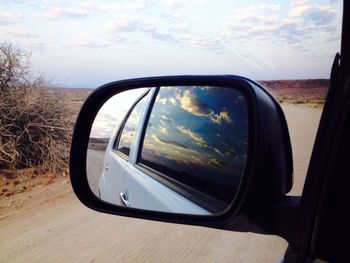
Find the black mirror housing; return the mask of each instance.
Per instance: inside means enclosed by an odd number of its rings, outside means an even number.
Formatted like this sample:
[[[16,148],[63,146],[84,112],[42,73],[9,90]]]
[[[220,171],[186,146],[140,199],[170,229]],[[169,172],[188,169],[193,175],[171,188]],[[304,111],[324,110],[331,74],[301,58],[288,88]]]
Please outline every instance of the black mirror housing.
[[[292,150],[286,121],[282,109],[272,95],[257,83],[246,78],[231,76],[178,76],[156,77],[125,80],[109,83],[95,90],[88,98],[83,105],[77,119],[72,140],[70,160],[70,172],[71,182],[75,193],[82,203],[90,208],[98,211],[112,214],[160,221],[203,226],[239,231],[249,231],[263,233],[271,233],[271,211],[292,188],[293,178]],[[86,165],[87,147],[92,124],[97,113],[104,103],[112,96],[127,90],[145,87],[180,86],[194,86],[198,85],[223,87],[237,89],[243,94],[247,102],[249,122],[248,127],[248,136],[249,140],[246,163],[244,174],[235,198],[229,207],[222,213],[210,216],[175,214],[138,209],[130,209],[105,202],[96,197],[90,189],[86,173]]]

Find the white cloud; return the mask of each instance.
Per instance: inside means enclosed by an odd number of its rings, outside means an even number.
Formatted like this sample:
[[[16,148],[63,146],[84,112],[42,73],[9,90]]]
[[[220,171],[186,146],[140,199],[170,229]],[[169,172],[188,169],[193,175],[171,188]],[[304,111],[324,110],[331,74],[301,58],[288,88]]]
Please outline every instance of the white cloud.
[[[180,31],[184,32],[188,30],[189,28],[189,22],[187,22],[183,21],[185,22],[180,22],[173,25],[171,29],[173,31]]]
[[[160,22],[156,20],[152,20],[145,23],[139,24],[139,28],[138,29],[147,35],[153,40],[155,40],[164,42],[171,43],[175,44],[176,42],[174,36],[170,33],[163,29],[162,31],[160,28],[161,22]]]
[[[272,12],[274,13],[280,10],[280,6],[281,8],[280,4],[262,4],[264,5],[260,5],[259,8],[263,10],[266,10],[268,12]]]
[[[0,36],[6,36],[24,39],[28,39],[35,38],[35,36],[31,33],[29,31],[16,28],[14,29],[0,30]]]
[[[128,11],[137,11],[144,10],[150,4],[145,1],[133,1],[131,2],[121,4],[120,8],[125,10]]]
[[[307,0],[291,0],[291,3],[293,6],[304,5],[307,3]]]
[[[162,0],[162,1],[167,7],[172,8],[177,7],[185,3],[187,1],[183,0]]]
[[[99,13],[103,14],[123,11],[128,12],[132,12],[141,11],[145,9],[149,6],[151,2],[142,0],[133,1],[122,3],[114,3],[96,4],[92,2],[85,2],[81,4],[77,4],[75,5],[69,4],[70,7],[63,7],[66,1],[57,1],[46,3],[47,9],[43,16],[47,19],[52,20],[63,18],[83,18],[90,14]]]
[[[94,36],[90,33],[86,33],[76,38],[72,41],[72,44],[79,47],[92,48],[105,48],[109,46],[110,46],[110,44],[109,42],[95,41],[96,37],[92,37]]]
[[[153,33],[152,31],[150,35],[152,39],[170,43],[175,43],[176,41],[172,34],[165,32],[164,33],[159,31],[154,31]]]
[[[17,23],[21,21],[24,17],[21,13],[17,12],[16,13],[7,11],[5,12],[1,12],[0,10],[0,25],[4,25]]]
[[[117,18],[112,22],[110,23],[105,26],[105,32],[112,36],[117,36],[122,32],[129,32],[137,30],[138,21],[133,17],[129,16],[121,16]]]
[[[50,43],[47,41],[43,41],[39,39],[35,38],[31,38],[33,39],[25,39],[21,40],[21,46],[28,48],[29,50],[33,50],[42,51],[46,49],[51,43]]]
[[[162,17],[162,18],[173,21],[181,22],[182,21],[187,20],[187,17],[185,13],[175,12],[173,10],[169,10],[165,12],[161,15]]]
[[[303,45],[303,50],[307,50],[307,43],[312,39],[320,41],[320,36],[325,34],[339,30],[334,25],[337,15],[337,11],[330,6],[314,5],[309,5],[302,1],[294,1],[292,6],[287,15],[283,17],[274,13],[278,9],[277,5],[275,8],[261,5],[254,10],[250,7],[234,11],[233,15],[227,18],[224,26],[226,29],[224,34],[228,40],[240,39],[242,41],[252,41],[262,39],[284,44],[286,43],[291,47],[297,48],[299,44]],[[326,41],[330,38],[325,38],[321,41]]]
[[[141,11],[145,9],[150,5],[150,1],[139,0],[137,1],[131,1],[119,3],[114,2],[110,3],[100,4],[94,4],[90,2],[84,3],[80,7],[90,11],[91,12],[96,12],[107,13],[119,11],[126,11],[130,12],[137,11]]]
[[[153,32],[157,31],[157,27],[159,26],[159,22],[157,21],[148,21],[148,22],[143,24],[141,28],[142,31],[147,32]]]
[[[51,8],[46,11],[43,16],[47,19],[52,20],[56,20],[62,18],[82,18],[86,17],[87,13],[85,9],[83,8],[76,7],[68,8],[61,8],[57,7],[55,8]]]
[[[289,16],[292,17],[301,17],[308,21],[310,21],[316,24],[321,25],[329,24],[331,21],[335,19],[336,15],[336,10],[328,6],[312,5],[302,5],[294,8],[289,11]]]
[[[188,46],[192,48],[206,50],[211,50],[218,53],[222,51],[223,49],[223,38],[214,34],[210,32],[205,32],[196,36],[196,35],[192,34],[188,34],[181,37],[181,44]]]

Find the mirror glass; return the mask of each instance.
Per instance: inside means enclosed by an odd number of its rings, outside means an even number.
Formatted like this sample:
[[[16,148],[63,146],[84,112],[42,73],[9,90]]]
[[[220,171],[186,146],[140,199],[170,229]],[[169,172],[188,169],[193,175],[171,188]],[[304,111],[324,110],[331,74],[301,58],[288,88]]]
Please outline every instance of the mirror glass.
[[[243,176],[247,157],[248,135],[248,111],[246,101],[242,93],[236,89],[210,86],[168,86],[164,87],[149,87],[122,92],[110,98],[100,109],[91,128],[87,159],[87,175],[90,186],[95,195],[107,202],[126,207],[174,213],[209,215],[222,213],[232,203]]]

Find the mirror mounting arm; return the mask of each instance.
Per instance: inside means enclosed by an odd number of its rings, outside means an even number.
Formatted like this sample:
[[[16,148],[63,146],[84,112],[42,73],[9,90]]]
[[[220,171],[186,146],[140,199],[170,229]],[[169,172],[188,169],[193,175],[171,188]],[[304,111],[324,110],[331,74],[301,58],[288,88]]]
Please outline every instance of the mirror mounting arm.
[[[271,215],[272,215],[271,222],[271,232],[276,235],[280,236],[287,240],[290,245],[296,244],[298,231],[295,231],[302,222],[300,220],[300,204],[301,196],[284,196],[280,202],[273,208]]]

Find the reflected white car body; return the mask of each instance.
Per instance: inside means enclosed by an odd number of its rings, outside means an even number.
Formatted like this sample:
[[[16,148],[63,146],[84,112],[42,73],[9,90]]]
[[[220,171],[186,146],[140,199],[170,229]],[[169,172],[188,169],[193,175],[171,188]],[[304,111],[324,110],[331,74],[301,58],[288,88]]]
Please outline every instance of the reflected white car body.
[[[161,183],[143,172],[141,167],[136,164],[142,129],[146,125],[145,121],[148,110],[150,106],[151,99],[155,94],[155,88],[151,88],[147,101],[143,109],[140,121],[136,129],[135,136],[131,146],[128,160],[123,158],[122,154],[113,149],[118,133],[122,126],[116,128],[107,146],[104,159],[104,168],[99,180],[99,190],[100,198],[107,202],[122,206],[129,206],[133,208],[140,208],[150,210],[177,213],[182,213],[206,215],[211,214],[210,212]]]

